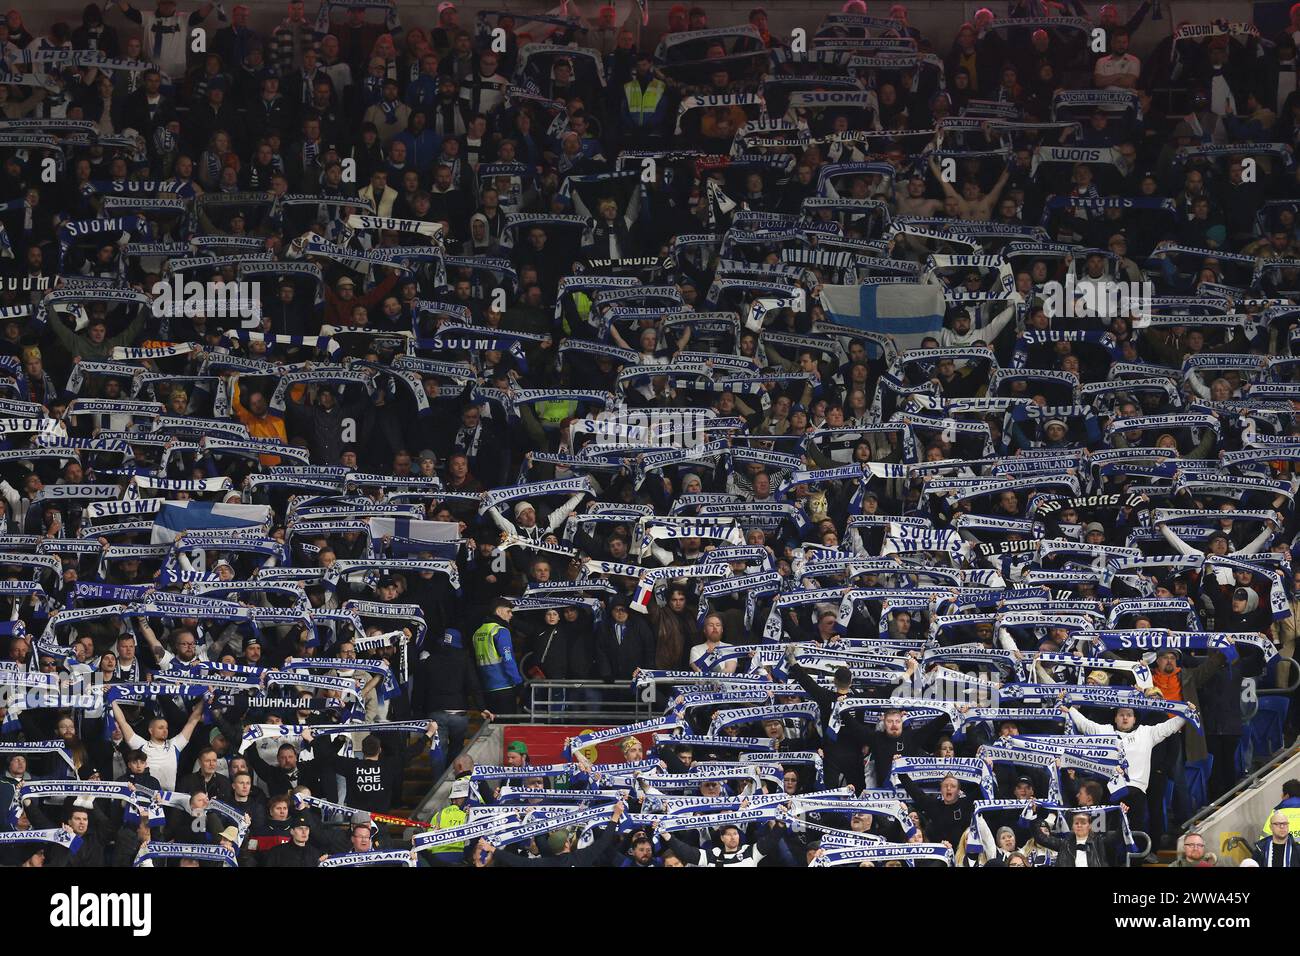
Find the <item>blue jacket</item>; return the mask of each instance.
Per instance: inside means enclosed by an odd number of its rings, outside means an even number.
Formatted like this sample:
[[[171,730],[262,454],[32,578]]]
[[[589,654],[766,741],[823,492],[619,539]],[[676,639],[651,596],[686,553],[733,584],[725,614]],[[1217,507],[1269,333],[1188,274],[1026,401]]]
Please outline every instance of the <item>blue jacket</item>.
[[[427,127],[426,129],[417,134],[408,130],[398,134],[395,139],[403,142],[407,150],[407,161],[419,172],[424,175],[432,168],[434,161],[441,151],[443,138]]]
[[[494,617],[478,628],[471,639],[475,662],[478,667],[484,690],[488,692],[512,688],[523,683],[514,655],[510,632],[501,619]]]
[[[433,107],[438,96],[439,78],[426,75],[422,73],[408,85],[405,95],[405,102],[413,111],[420,110],[427,111]]]

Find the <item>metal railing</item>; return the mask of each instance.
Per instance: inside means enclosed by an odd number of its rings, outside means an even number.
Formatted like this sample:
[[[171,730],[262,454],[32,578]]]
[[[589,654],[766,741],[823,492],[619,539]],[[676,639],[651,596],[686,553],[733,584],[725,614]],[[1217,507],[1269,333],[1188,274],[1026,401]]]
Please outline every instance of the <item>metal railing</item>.
[[[641,695],[627,683],[608,683],[584,680],[538,680],[527,683],[529,705],[527,715],[503,715],[534,723],[599,723],[616,724],[645,720],[655,715],[654,695]]]
[[[1266,776],[1300,752],[1300,740],[1289,747],[1285,747],[1275,753],[1258,769],[1242,779],[1234,786],[1216,799],[1209,802],[1201,808],[1180,827],[1183,833],[1189,832],[1245,792],[1257,788]]]

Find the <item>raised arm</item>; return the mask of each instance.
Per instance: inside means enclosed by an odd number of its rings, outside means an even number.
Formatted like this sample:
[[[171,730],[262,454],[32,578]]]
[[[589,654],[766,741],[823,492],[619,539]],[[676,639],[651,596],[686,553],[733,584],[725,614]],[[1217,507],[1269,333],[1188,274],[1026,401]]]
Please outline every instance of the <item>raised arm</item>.
[[[929,163],[929,167],[934,177],[939,183],[946,197],[955,198],[961,201],[961,196],[956,191],[951,184],[947,182],[943,176],[937,163],[936,163],[932,157]]]
[[[1233,554],[1237,555],[1250,555],[1258,553],[1270,543],[1274,535],[1274,524],[1271,520],[1264,524],[1262,532],[1240,549]]]
[[[1177,716],[1156,725],[1150,725],[1153,746],[1181,731],[1188,721],[1181,716]]]
[[[1009,180],[1009,168],[1004,168],[997,181],[985,200],[990,209],[996,205],[1001,194]]]
[[[1115,734],[1115,728],[1111,725],[1097,723],[1084,716],[1077,708],[1069,707],[1062,707],[1063,711],[1069,714],[1075,725],[1086,734],[1096,735],[1103,734]]]
[[[547,521],[547,530],[554,531],[560,527],[581,503],[585,496],[585,492],[578,492],[568,498],[563,505],[551,512]]]
[[[180,740],[182,748],[187,745],[194,731],[202,720],[205,702],[204,698],[198,698],[181,732],[173,740]]]
[[[1164,523],[1160,523],[1159,527],[1162,535],[1168,543],[1176,549],[1181,554],[1185,556],[1190,556],[1201,557],[1202,553],[1196,548],[1184,541]]]
[[[133,749],[142,749],[147,742],[137,734],[126,719],[118,703],[115,699],[111,706],[114,718],[128,746]]]

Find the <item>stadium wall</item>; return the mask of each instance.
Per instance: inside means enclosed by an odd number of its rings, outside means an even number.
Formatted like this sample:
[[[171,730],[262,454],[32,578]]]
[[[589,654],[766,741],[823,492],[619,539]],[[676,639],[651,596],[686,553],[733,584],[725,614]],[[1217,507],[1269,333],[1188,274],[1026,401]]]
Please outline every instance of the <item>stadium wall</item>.
[[[1285,782],[1300,776],[1300,748],[1293,748],[1292,754],[1268,773],[1257,780],[1254,786],[1243,792],[1195,827],[1206,839],[1207,845],[1221,857],[1227,856],[1239,862],[1250,855],[1246,848],[1238,846],[1229,851],[1224,851],[1224,844],[1235,837],[1240,837],[1250,845],[1262,838],[1265,824],[1270,813],[1282,798],[1282,787]]]

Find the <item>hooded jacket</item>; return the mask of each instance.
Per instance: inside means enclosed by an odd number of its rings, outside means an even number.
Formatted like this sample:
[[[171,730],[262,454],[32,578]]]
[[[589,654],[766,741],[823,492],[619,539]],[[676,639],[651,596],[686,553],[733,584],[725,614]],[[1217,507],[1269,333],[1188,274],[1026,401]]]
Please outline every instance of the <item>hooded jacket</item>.
[[[413,713],[426,717],[436,712],[468,709],[471,698],[477,694],[478,680],[472,659],[465,649],[460,631],[448,628],[441,643],[434,646],[416,665],[412,703]]]

